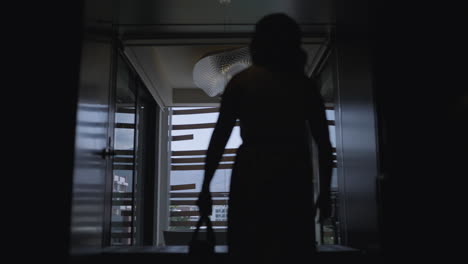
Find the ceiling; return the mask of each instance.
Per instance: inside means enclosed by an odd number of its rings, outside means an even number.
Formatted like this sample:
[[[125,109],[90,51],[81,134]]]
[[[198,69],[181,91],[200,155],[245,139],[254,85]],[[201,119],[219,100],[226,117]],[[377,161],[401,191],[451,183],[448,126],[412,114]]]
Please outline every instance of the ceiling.
[[[193,69],[195,64],[208,53],[228,48],[241,47],[237,45],[198,45],[194,46],[137,46],[127,47],[125,52],[150,91],[157,99],[161,105],[168,107],[175,106],[213,106],[218,104],[218,99],[209,97],[199,88],[194,84],[193,77]],[[312,65],[321,45],[317,44],[302,45],[308,54],[308,69]]]
[[[282,12],[291,16],[300,24],[305,36],[309,36],[309,40],[305,41],[304,48],[307,52],[309,66],[315,63],[324,41],[324,32],[329,32],[330,27],[334,25],[333,0],[230,0],[229,5],[221,5],[218,0],[135,0],[133,1],[120,1],[119,14],[119,29],[125,48],[125,53],[159,104],[166,107],[177,106],[211,106],[219,104],[217,99],[206,96],[201,89],[195,87],[192,76],[193,67],[200,58],[210,52],[227,48],[247,46],[255,24],[264,15],[277,12]]]
[[[171,24],[215,24],[219,23],[238,24],[254,24],[264,15],[277,12],[282,12],[287,14],[294,18],[300,24],[333,24],[335,19],[333,4],[334,0],[226,0],[231,3],[226,5],[220,4],[220,0],[134,0],[132,1],[120,1],[119,5],[119,23],[130,25]]]

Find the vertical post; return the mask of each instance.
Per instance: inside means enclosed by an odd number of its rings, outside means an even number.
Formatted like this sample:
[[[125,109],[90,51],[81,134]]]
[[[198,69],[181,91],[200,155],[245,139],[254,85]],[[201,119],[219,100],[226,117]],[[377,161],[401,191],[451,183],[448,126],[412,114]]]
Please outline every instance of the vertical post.
[[[139,143],[139,132],[138,134],[140,124],[138,106],[139,108],[139,88],[137,84],[137,76],[130,68],[129,64],[130,89],[134,92],[135,99],[134,106],[134,119],[133,140],[134,138],[133,147],[133,160],[132,183],[132,196],[131,225],[131,229],[130,246],[138,245],[138,239],[139,235],[135,233],[135,227],[139,222],[140,214],[136,211],[141,209],[139,207],[140,198],[139,185],[142,185],[139,182],[140,173],[139,173],[138,169],[141,164],[141,160],[138,152],[140,151],[138,143]],[[138,233],[140,228],[137,227]]]
[[[157,246],[164,246],[164,231],[169,227],[169,201],[170,179],[170,162],[171,150],[170,146],[171,122],[171,110],[168,108],[163,108],[160,114],[160,128],[159,147],[160,159],[158,160],[159,164],[158,177],[157,205],[158,209],[157,211],[158,221],[156,242]]]
[[[373,85],[373,68],[371,57],[371,35],[369,20],[369,0],[363,0],[350,2],[342,0],[337,0],[337,14],[336,39],[337,55],[337,76],[338,80],[336,117],[337,147],[338,165],[341,169],[340,182],[340,212],[343,234],[343,244],[365,250],[379,249],[378,233],[377,200],[377,178],[378,174],[377,161],[377,132]]]

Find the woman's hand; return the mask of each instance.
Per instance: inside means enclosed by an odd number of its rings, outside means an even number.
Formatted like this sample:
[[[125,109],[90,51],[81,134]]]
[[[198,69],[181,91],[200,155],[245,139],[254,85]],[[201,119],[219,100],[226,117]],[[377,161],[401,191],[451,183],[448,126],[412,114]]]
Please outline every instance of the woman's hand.
[[[200,193],[196,204],[199,208],[200,214],[202,216],[210,216],[212,213],[212,199],[211,192],[210,192],[207,190],[202,190]]]

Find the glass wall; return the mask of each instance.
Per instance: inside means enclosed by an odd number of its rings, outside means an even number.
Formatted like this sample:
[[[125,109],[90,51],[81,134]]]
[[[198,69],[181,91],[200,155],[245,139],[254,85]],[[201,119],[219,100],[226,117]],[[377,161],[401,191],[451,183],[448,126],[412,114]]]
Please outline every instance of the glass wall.
[[[201,189],[204,171],[204,160],[213,129],[219,113],[217,108],[191,108],[173,107],[172,112],[171,152],[170,197],[170,215],[169,228],[165,233],[165,242],[169,245],[180,245],[188,243],[191,235],[187,232],[195,229],[199,214],[195,202]],[[211,183],[211,190],[213,198],[213,209],[211,217],[215,230],[224,231],[227,227],[227,207],[231,170],[235,157],[235,151],[241,144],[240,129],[237,125],[233,130],[221,162]],[[337,244],[336,226],[333,220],[320,227],[322,244]],[[330,138],[333,148],[336,149],[336,141],[334,121],[334,109],[328,103],[326,112],[329,122]],[[333,169],[332,188],[333,200],[337,192],[337,166]]]
[[[336,211],[337,213],[338,199],[338,185],[337,172],[336,147],[336,143],[335,124],[329,121],[329,127],[330,139],[332,146],[334,150],[334,163],[335,163],[332,174],[331,189],[332,211],[332,216],[330,221],[321,226],[321,244],[339,244],[338,222]],[[327,120],[335,122],[335,111],[330,105],[326,111]]]
[[[118,63],[115,98],[115,113],[114,136],[114,147],[115,155],[113,159],[113,176],[111,230],[111,245],[133,245],[133,238],[134,202],[134,165],[136,113],[136,99],[134,83],[131,72],[123,60],[119,57]]]
[[[338,192],[338,171],[339,169],[337,161],[336,145],[336,128],[335,119],[336,84],[335,86],[336,77],[333,60],[329,59],[324,65],[317,76],[317,83],[326,106],[326,114],[329,125],[330,140],[334,151],[334,165],[331,184],[332,215],[331,219],[320,226],[320,244],[340,244],[340,236],[338,212],[339,197]]]
[[[170,220],[169,229],[165,236],[166,244],[186,244],[188,236],[183,239],[176,239],[172,231],[189,231],[194,228],[199,217],[198,208],[195,203],[201,188],[204,172],[204,161],[211,136],[219,114],[219,109],[203,107],[191,108],[173,107],[172,112],[171,170],[170,179],[171,190],[170,195]],[[241,143],[239,127],[235,126],[233,130],[221,162],[212,180],[211,189],[213,200],[213,211],[211,217],[215,229],[222,231],[227,228],[227,204],[231,172],[235,157],[235,152]]]
[[[113,182],[112,195],[111,226],[110,245],[114,246],[147,245],[152,245],[154,241],[153,236],[155,204],[154,199],[157,159],[157,119],[159,108],[154,100],[134,71],[130,68],[124,58],[119,56],[117,67],[115,93],[114,98],[115,104],[112,169],[112,178]]]

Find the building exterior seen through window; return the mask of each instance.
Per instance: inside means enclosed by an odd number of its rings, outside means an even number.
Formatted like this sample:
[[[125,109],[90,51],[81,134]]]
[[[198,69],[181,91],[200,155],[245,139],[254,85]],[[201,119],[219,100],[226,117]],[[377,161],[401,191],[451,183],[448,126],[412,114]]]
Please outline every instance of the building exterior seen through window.
[[[114,146],[115,154],[112,167],[113,175],[112,204],[111,227],[111,245],[133,245],[134,235],[134,215],[135,209],[133,196],[134,186],[134,174],[135,164],[134,160],[135,142],[136,110],[136,98],[134,89],[132,85],[133,82],[130,70],[121,58],[119,58],[116,86],[114,128]]]
[[[203,107],[172,107],[172,124],[171,141],[170,208],[169,231],[189,231],[196,228],[196,224],[199,218],[198,207],[194,204],[201,189],[204,173],[204,161],[211,136],[219,113],[217,108]],[[237,125],[233,130],[221,162],[210,185],[213,198],[213,211],[211,217],[214,228],[220,231],[227,229],[227,216],[230,178],[236,150],[242,143],[240,136],[240,129]],[[331,222],[321,227],[323,244],[337,244],[337,225],[334,218]],[[335,167],[333,171],[332,187],[333,201],[336,201],[337,180]],[[335,137],[335,127],[331,124],[329,128],[332,145],[336,149]],[[334,120],[334,110],[326,110],[327,120]],[[193,129],[195,125],[205,124]]]
[[[169,231],[186,230],[194,229],[199,218],[198,207],[194,204],[200,191],[204,175],[204,161],[211,136],[213,132],[219,113],[217,108],[202,107],[191,108],[173,107],[172,112],[171,172],[170,179],[171,190],[170,199],[170,212]],[[211,190],[214,202],[211,219],[215,229],[227,229],[227,207],[230,178],[235,156],[235,150],[239,147],[242,142],[239,131],[239,127],[235,127],[232,132],[231,137],[226,145],[227,153],[225,153],[211,184]],[[199,125],[204,124],[193,129],[191,125]]]

